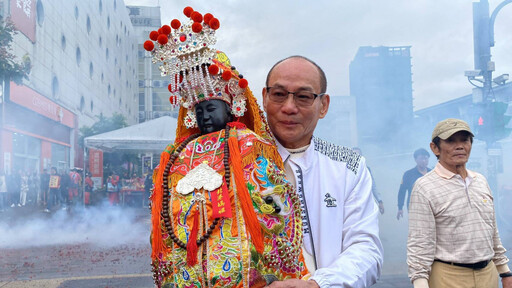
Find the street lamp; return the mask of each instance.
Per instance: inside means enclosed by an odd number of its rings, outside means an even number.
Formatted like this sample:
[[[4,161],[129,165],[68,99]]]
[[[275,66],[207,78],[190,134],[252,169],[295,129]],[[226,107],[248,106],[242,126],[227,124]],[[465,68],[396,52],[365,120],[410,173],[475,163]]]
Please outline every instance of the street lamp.
[[[504,85],[507,80],[508,82],[509,78],[509,74],[507,73],[508,74],[503,74],[493,79],[493,82],[499,85]]]

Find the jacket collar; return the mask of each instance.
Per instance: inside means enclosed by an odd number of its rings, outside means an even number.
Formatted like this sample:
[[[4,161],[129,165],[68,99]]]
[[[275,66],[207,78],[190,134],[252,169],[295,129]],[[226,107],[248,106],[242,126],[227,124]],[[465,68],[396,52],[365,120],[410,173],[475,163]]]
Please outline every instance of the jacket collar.
[[[311,166],[314,155],[315,147],[313,139],[309,142],[309,146],[302,155],[302,157],[296,158],[294,158],[292,162],[300,166],[304,170],[309,170],[310,165]],[[289,162],[291,158],[291,154],[276,138],[275,140],[277,144],[278,151],[284,161],[288,160]]]

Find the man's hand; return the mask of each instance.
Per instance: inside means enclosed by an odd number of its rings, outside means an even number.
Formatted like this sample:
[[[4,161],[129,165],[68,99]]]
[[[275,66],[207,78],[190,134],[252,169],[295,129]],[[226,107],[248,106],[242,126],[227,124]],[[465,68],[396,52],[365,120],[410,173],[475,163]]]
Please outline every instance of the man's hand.
[[[403,210],[398,210],[397,215],[397,220],[400,220],[400,218],[403,218]]]
[[[318,284],[313,280],[309,280],[305,281],[306,280],[292,279],[287,279],[289,280],[279,281],[275,281],[265,287],[272,288],[320,288]]]
[[[503,288],[512,288],[512,277],[503,277],[505,278],[501,278],[502,282],[502,284]]]
[[[384,210],[385,212],[384,207],[384,206],[382,201],[380,201],[378,205],[380,213],[383,214],[384,214]]]

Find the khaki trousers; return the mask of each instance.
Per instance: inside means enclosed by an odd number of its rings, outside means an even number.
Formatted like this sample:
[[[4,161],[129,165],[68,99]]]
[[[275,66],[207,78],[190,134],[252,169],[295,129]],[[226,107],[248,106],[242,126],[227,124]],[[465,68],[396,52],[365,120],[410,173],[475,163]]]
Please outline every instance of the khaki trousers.
[[[499,276],[493,261],[492,261],[484,268],[480,270],[475,270],[468,268],[456,266],[435,261],[432,266],[431,273],[429,279],[429,287],[432,288],[498,288],[498,282]]]

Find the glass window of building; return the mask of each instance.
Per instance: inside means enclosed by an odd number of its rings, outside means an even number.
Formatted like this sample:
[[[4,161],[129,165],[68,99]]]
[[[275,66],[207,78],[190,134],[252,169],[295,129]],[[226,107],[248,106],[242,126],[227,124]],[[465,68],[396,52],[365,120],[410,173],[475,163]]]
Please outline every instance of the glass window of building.
[[[83,94],[80,99],[80,104],[79,108],[80,112],[84,112],[83,111],[85,104],[85,100]]]
[[[41,147],[41,140],[36,138],[19,133],[13,133],[13,171],[21,170],[26,172],[39,171],[39,166]]]
[[[63,172],[68,170],[69,166],[69,147],[68,147],[54,143],[52,143],[51,146],[51,163],[52,167],[56,167],[59,172]]]
[[[44,12],[44,8],[41,0],[38,0],[36,6],[37,16],[37,22],[39,26],[42,26],[44,22],[44,16],[45,18]]]
[[[91,23],[89,15],[87,15],[86,26],[87,32],[90,33],[91,29]]]
[[[54,76],[52,80],[52,97],[54,98],[58,98],[59,86],[59,81],[57,77],[58,76]]]
[[[80,65],[81,61],[81,51],[79,47],[77,47],[76,50],[76,62],[78,66]]]
[[[66,38],[63,34],[61,37],[61,47],[63,51],[65,51],[66,45]]]

